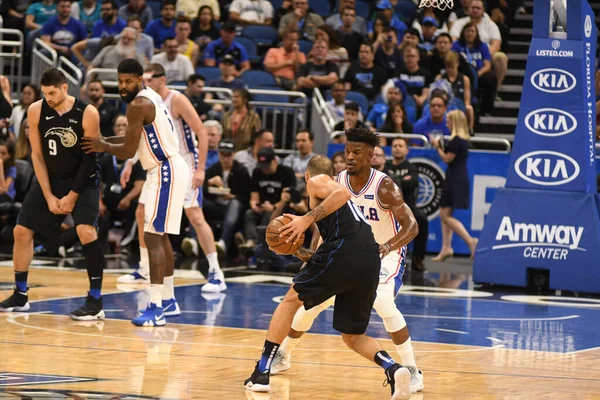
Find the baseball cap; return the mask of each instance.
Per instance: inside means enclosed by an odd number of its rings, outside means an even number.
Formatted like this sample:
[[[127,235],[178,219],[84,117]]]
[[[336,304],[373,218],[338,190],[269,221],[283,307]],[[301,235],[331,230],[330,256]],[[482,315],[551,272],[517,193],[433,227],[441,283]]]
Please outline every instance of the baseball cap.
[[[381,10],[389,9],[393,9],[393,6],[389,0],[380,0],[377,4],[376,9]]]
[[[227,54],[222,58],[221,63],[228,64],[235,64],[235,62],[233,56],[229,54]]]
[[[271,163],[272,160],[275,159],[275,154],[273,149],[271,148],[261,148],[258,153],[257,159],[258,161],[258,165],[261,166],[266,166]]]
[[[226,139],[222,139],[224,140],[221,140],[218,147],[218,151],[222,153],[233,153],[235,150],[235,144],[232,140]]]
[[[428,25],[426,24],[432,25],[436,27],[439,27],[437,20],[433,17],[428,16],[424,18],[423,19],[421,25]]]
[[[221,25],[220,29],[226,32],[232,33],[230,32],[235,32],[236,26],[234,22],[229,20],[227,21],[226,21]]]

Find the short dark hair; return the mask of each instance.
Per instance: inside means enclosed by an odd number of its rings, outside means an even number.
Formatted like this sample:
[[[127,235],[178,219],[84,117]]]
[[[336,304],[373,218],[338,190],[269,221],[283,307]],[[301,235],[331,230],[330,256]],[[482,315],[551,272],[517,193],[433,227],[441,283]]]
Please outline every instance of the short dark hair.
[[[436,43],[440,37],[444,37],[448,38],[448,39],[452,44],[453,40],[450,34],[446,32],[441,32],[443,33],[439,33],[435,38],[434,43]]]
[[[203,81],[207,81],[206,80],[204,76],[200,74],[195,73],[191,75],[190,75],[187,80],[188,84],[192,84],[199,80]]]
[[[117,69],[118,74],[132,74],[138,77],[142,77],[144,70],[140,62],[133,58],[127,58],[120,62]]]
[[[374,53],[374,48],[373,43],[369,40],[365,40],[359,45],[361,46],[365,46],[369,47],[372,53]]]
[[[327,157],[323,155],[316,155],[310,159],[307,165],[306,170],[310,176],[313,176],[321,174],[325,174],[330,176],[333,175],[333,164],[331,160]]]
[[[67,80],[63,72],[62,72],[56,68],[48,68],[43,74],[40,81],[40,86],[49,86],[60,87],[62,84],[67,83]]]
[[[379,136],[366,127],[357,127],[349,129],[345,133],[348,142],[353,142],[364,143],[374,148],[376,146],[379,144],[380,140]]]
[[[345,89],[345,82],[343,80],[339,80],[335,82],[332,85],[332,87],[336,85],[342,85]]]
[[[383,28],[383,33],[393,33],[397,35],[397,32],[394,27],[389,26],[387,26]]]
[[[162,0],[160,6],[160,11],[162,11],[166,6],[171,5],[175,8],[176,8],[176,1],[172,0]]]
[[[403,137],[394,137],[390,142],[393,147],[393,145],[394,141],[399,140],[404,141],[407,147],[409,146],[409,140]]]
[[[433,93],[435,94],[432,94],[430,99],[429,102],[430,104],[433,99],[437,98],[441,99],[446,107],[448,106],[448,97],[443,95],[444,94],[437,93]]]
[[[152,64],[148,64],[144,70],[144,72],[151,72],[158,77],[160,76],[164,76],[166,72],[164,68],[161,64],[157,63],[150,63]]]
[[[175,40],[175,41],[177,40],[175,36],[168,36],[164,38],[163,43],[163,44],[168,41],[172,41]]]
[[[95,76],[94,79],[91,80],[88,84],[88,86],[94,83],[100,84],[100,85],[104,90],[104,87],[102,81],[98,79]]]
[[[355,102],[351,101],[345,104],[345,110],[349,110],[353,111],[360,112],[360,108],[358,104]]]
[[[143,27],[143,25],[142,21],[137,14],[130,16],[127,20],[127,24],[134,21],[140,22],[140,23]]]
[[[314,141],[314,135],[310,130],[306,129],[301,129],[296,133],[296,137],[297,136],[302,133],[307,133],[311,142]]]
[[[410,27],[406,29],[404,33],[404,36],[406,36],[406,34],[410,34],[418,37],[420,41],[420,35],[419,31],[415,28],[414,27]]]
[[[177,16],[176,23],[189,23],[191,26],[191,19],[188,17],[184,15]]]
[[[73,0],[57,0],[57,5],[64,2],[68,2],[72,4],[73,2]]]
[[[114,10],[118,9],[118,4],[113,0],[105,0],[101,3],[104,4],[110,4],[112,9]]]

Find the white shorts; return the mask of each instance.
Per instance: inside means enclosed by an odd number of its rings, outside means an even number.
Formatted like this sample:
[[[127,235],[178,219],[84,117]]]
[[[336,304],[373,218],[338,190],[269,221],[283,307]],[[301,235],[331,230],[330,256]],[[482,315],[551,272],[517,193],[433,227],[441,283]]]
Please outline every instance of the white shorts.
[[[395,278],[399,277],[400,282],[405,269],[406,264],[405,259],[407,249],[406,246],[390,253],[383,259],[381,263],[380,276],[380,284],[385,283],[393,282]]]
[[[180,228],[184,201],[189,179],[189,171],[185,162],[181,156],[177,155],[162,162],[162,164],[150,170],[146,171],[146,180],[142,189],[138,202],[145,205],[144,230],[146,232],[160,234],[167,233],[177,235],[180,233]]]
[[[184,209],[198,207],[202,207],[202,199],[203,191],[201,187],[194,189],[192,184],[195,171],[197,167],[197,160],[194,154],[189,153],[182,157],[186,163],[189,172],[189,176],[187,188],[185,195],[184,206],[183,204]]]

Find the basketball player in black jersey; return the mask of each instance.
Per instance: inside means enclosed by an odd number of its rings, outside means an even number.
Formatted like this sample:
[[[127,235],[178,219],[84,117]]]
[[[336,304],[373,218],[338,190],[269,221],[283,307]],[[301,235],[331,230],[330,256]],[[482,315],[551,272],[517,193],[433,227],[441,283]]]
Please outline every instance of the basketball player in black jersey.
[[[78,236],[83,246],[83,253],[87,267],[90,289],[84,305],[70,314],[71,319],[88,320],[102,319],[105,315],[102,309],[101,287],[105,261],[102,248],[97,238],[96,225],[99,209],[99,193],[95,155],[85,155],[79,143],[83,136],[100,137],[99,115],[97,110],[68,94],[68,85],[64,74],[54,67],[43,72],[40,84],[44,98],[32,104],[28,109],[29,135],[32,151],[31,156],[37,180],[25,198],[14,231],[13,259],[15,274],[16,288],[12,296],[0,303],[0,311],[26,311],[30,308],[27,292],[27,279],[29,266],[33,257],[33,237],[37,233],[49,240],[59,233],[60,226],[66,215],[72,213]]]
[[[306,185],[312,211],[301,217],[285,214],[294,220],[280,229],[281,236],[290,235],[286,241],[295,241],[315,222],[317,239],[312,241],[315,248],[320,233],[322,244],[317,250],[300,249],[295,255],[307,263],[294,279],[294,283],[274,313],[267,334],[261,358],[250,378],[245,381],[246,389],[253,391],[270,391],[269,378],[271,363],[290,327],[296,311],[303,305],[308,309],[320,304],[336,295],[333,324],[334,329],[342,333],[342,339],[352,350],[383,367],[391,387],[393,400],[410,399],[410,371],[396,363],[376,340],[365,335],[379,282],[380,260],[379,246],[375,241],[371,228],[360,211],[350,200],[350,193],[332,178],[333,169],[332,162],[325,156],[317,155],[308,162],[305,175]]]

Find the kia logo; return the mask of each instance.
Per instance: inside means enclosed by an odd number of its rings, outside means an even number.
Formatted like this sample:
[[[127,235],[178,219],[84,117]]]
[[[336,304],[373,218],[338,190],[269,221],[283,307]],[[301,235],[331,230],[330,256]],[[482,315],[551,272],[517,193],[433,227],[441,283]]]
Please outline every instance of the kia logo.
[[[517,174],[524,180],[533,184],[544,186],[559,186],[573,181],[580,174],[580,168],[577,162],[572,158],[564,154],[552,151],[540,150],[524,154],[516,160],[514,167]]]
[[[586,38],[590,38],[592,31],[592,23],[590,15],[586,15],[586,17],[584,23],[584,31]]]
[[[556,68],[546,68],[535,72],[530,79],[532,85],[539,90],[548,93],[558,94],[568,92],[576,87],[577,81],[574,75],[564,70]]]
[[[562,110],[551,108],[542,108],[530,112],[525,118],[525,125],[532,132],[542,136],[555,137],[566,135],[574,131],[577,127],[577,121],[575,117],[569,113]]]

